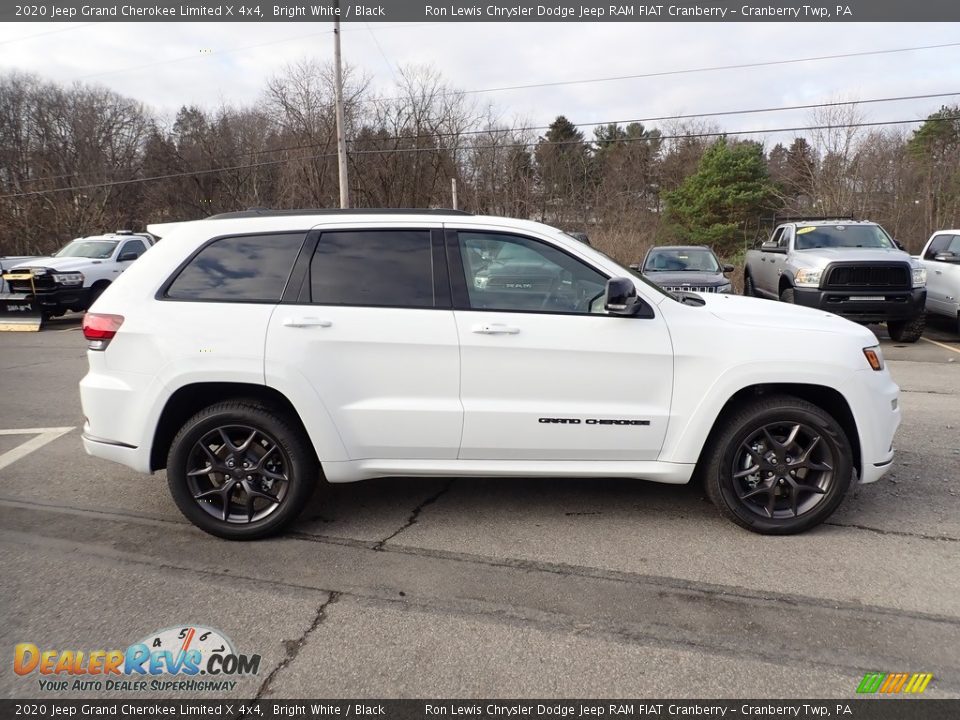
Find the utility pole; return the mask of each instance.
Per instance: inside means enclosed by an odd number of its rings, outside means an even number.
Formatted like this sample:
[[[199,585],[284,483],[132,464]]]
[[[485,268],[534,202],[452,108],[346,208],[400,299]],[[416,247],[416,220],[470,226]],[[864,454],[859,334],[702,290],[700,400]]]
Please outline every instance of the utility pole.
[[[451,187],[452,207],[453,211],[458,209],[457,182],[456,178],[451,178]]]
[[[335,110],[338,154],[340,208],[350,208],[347,161],[343,106],[343,84],[341,62],[341,39],[339,13],[340,5],[339,0],[335,1],[336,13],[334,22],[335,84]]]

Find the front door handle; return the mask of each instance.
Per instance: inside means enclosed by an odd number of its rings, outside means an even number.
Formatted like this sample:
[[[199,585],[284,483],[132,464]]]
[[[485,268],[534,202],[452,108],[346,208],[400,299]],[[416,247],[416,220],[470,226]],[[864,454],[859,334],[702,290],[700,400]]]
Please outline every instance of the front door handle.
[[[286,327],[302,328],[307,327],[329,327],[333,324],[331,321],[314,317],[288,317],[283,320],[282,324]]]
[[[480,324],[473,326],[472,331],[473,333],[482,334],[518,334],[520,330],[516,327],[499,324]]]

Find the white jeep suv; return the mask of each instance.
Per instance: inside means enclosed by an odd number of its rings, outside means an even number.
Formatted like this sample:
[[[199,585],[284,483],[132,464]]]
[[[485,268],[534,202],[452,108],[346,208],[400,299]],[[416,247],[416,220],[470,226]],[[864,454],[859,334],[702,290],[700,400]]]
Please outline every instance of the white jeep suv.
[[[534,222],[445,211],[256,211],[222,215],[154,231],[167,236],[107,289],[84,320],[90,369],[81,384],[86,452],[149,473],[165,468],[172,495],[185,516],[208,533],[231,539],[259,539],[293,522],[321,477],[334,484],[384,476],[626,477],[678,484],[700,479],[723,515],[754,532],[781,534],[798,532],[820,523],[836,509],[852,481],[875,482],[892,465],[899,396],[871,331],[823,311],[722,294],[665,293],[596,250],[556,229]]]

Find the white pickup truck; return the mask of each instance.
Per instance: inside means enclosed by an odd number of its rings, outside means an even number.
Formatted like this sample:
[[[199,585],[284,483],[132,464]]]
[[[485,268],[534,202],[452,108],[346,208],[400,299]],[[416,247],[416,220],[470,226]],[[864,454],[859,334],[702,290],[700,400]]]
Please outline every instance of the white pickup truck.
[[[57,317],[69,311],[85,311],[114,280],[135,260],[157,241],[150,233],[136,234],[129,231],[120,232],[74,239],[53,256],[34,258],[3,270],[6,280],[12,293],[34,295],[45,317]]]
[[[956,321],[956,330],[960,334],[960,229],[938,231],[931,236],[917,260],[927,270],[927,295],[926,306],[927,312],[946,316]]]

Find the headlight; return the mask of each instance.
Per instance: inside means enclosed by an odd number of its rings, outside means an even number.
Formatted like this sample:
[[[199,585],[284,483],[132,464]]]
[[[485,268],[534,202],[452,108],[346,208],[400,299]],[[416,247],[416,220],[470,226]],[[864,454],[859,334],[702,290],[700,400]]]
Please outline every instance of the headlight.
[[[84,282],[84,277],[82,273],[77,272],[73,273],[58,273],[52,275],[54,282],[64,285],[80,285]]]
[[[728,293],[732,292],[733,288],[732,289],[732,284],[728,282],[728,283],[716,287],[716,293]]]
[[[801,269],[797,271],[794,281],[797,286],[806,287],[818,287],[823,273],[822,269]]]
[[[914,288],[925,287],[927,280],[927,273],[926,268],[920,267],[912,268],[912,283]]]
[[[884,361],[879,345],[863,348],[863,353],[867,360],[871,368],[875,371],[881,371],[884,367]]]

